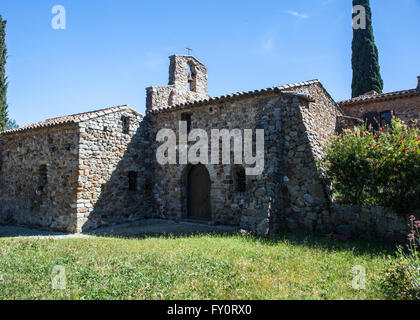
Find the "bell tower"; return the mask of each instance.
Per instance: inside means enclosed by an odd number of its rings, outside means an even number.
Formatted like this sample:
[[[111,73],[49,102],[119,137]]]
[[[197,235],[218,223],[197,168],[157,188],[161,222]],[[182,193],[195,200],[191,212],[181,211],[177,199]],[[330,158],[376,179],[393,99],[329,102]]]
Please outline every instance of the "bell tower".
[[[175,85],[175,87],[182,91],[193,92],[198,94],[202,94],[207,95],[207,67],[202,64],[199,60],[192,56],[180,55],[174,55],[169,57],[170,61],[169,76],[169,85]]]
[[[194,57],[190,55],[174,55],[169,57],[170,61],[169,74],[169,82],[167,86],[160,86],[147,88],[146,110],[149,111],[160,108],[208,98],[207,79],[207,67]]]

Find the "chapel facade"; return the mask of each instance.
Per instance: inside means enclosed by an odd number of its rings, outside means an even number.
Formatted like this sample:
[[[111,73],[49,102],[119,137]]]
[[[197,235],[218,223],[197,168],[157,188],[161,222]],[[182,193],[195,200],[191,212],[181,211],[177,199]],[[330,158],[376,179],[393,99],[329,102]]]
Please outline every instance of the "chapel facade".
[[[347,116],[317,80],[210,98],[207,89],[207,67],[194,57],[187,55],[170,56],[169,85],[146,88],[146,116],[142,115],[126,105],[52,119],[3,132],[0,139],[0,223],[11,223],[70,232],[81,232],[107,225],[145,218],[159,218],[175,220],[192,220],[218,225],[230,225],[263,234],[275,231],[279,228],[298,229],[326,232],[333,228],[328,196],[315,161],[322,157],[326,145],[331,136],[345,128],[359,124],[358,119]],[[248,163],[234,163],[232,151],[230,163],[224,163],[220,153],[220,164],[209,164],[204,161],[181,163],[179,154],[182,147],[177,146],[177,164],[160,164],[155,157],[162,143],[156,139],[160,129],[171,129],[178,139],[182,135],[180,121],[186,124],[187,135],[195,129],[201,129],[211,138],[213,130],[227,130],[232,136],[231,152],[239,140],[243,149],[245,130],[253,132],[253,153],[256,149],[256,130],[263,130],[263,171],[256,175],[246,175]],[[191,140],[186,146],[187,150],[195,146]],[[212,147],[204,151],[211,157]]]

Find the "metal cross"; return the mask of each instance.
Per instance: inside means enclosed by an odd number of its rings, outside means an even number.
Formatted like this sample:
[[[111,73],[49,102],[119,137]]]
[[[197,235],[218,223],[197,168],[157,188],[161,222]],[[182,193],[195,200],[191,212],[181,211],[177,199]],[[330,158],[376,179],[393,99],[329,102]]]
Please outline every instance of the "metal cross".
[[[193,51],[193,49],[187,47],[186,50],[187,48],[188,54],[189,55],[191,55],[191,51]]]

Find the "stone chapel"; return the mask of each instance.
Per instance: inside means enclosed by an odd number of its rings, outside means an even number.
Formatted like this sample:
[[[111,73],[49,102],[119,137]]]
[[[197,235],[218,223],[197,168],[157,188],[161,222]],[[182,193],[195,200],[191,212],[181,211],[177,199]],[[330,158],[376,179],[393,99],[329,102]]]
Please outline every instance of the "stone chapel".
[[[345,127],[350,127],[358,123],[357,119],[347,117],[318,80],[310,81],[210,98],[207,89],[207,67],[194,57],[187,55],[170,56],[169,85],[147,88],[146,111],[144,116],[126,105],[51,119],[0,133],[0,223],[11,223],[76,233],[107,225],[147,218],[158,218],[176,220],[191,220],[218,225],[231,225],[262,234],[272,232],[281,227],[326,232],[334,227],[331,218],[327,193],[321,181],[316,162],[323,154],[323,149],[331,136]],[[195,128],[204,129],[210,137],[212,129],[264,129],[264,171],[254,176],[244,174],[246,166],[239,164],[159,164],[156,160],[156,152],[159,144],[156,140],[157,131],[166,128],[178,132],[179,121],[185,121],[189,131]]]

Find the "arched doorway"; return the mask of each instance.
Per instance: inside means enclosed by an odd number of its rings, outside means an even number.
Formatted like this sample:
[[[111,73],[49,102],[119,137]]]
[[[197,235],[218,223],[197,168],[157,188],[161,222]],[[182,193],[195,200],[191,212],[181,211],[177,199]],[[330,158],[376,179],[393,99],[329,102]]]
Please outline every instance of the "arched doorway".
[[[209,173],[207,169],[204,165],[200,164],[191,167],[188,174],[188,191],[187,195],[188,209],[188,218],[211,220],[211,213],[210,190],[211,182]]]

